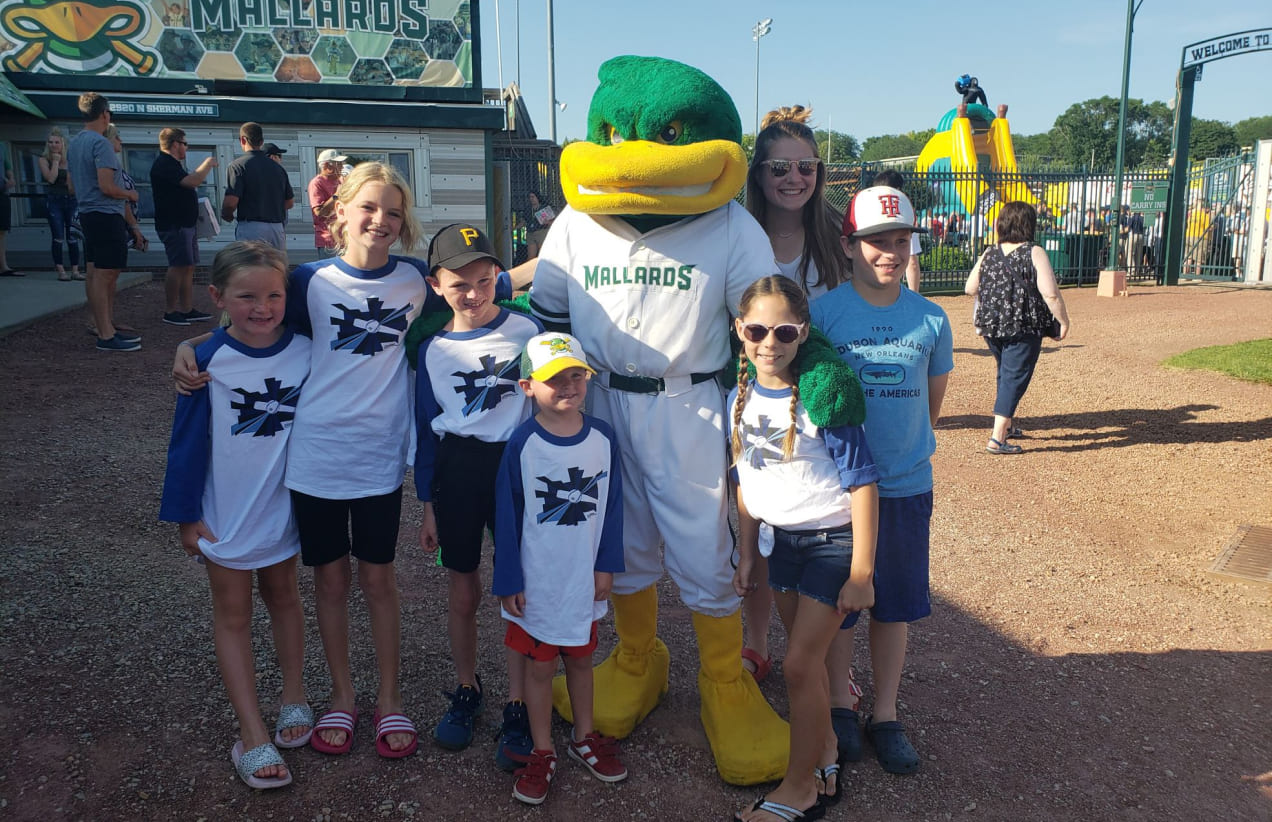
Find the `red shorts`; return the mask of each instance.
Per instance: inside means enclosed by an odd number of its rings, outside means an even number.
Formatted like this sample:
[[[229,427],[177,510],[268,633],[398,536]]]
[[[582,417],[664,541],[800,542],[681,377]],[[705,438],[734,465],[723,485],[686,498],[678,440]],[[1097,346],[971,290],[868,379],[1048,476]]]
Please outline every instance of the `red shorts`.
[[[592,622],[588,644],[580,646],[559,646],[542,642],[530,636],[520,624],[508,620],[504,642],[507,647],[534,660],[544,662],[551,661],[559,656],[563,658],[591,657],[598,644],[596,621]]]

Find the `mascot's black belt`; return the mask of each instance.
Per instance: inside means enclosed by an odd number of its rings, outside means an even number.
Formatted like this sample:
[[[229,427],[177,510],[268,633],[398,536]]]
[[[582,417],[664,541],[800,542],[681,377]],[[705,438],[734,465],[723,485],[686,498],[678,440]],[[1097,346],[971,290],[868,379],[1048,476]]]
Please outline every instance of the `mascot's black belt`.
[[[666,391],[666,384],[664,379],[641,376],[626,376],[611,372],[602,372],[600,376],[604,384],[612,389],[633,393],[652,394],[658,394]],[[690,375],[690,382],[694,385],[714,379],[715,373],[695,373]]]

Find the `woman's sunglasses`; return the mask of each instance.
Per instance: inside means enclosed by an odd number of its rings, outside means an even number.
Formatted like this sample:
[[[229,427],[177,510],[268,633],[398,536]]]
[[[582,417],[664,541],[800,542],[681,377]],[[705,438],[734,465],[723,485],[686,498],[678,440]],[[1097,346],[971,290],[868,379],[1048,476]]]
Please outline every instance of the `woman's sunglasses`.
[[[787,344],[795,342],[805,327],[806,323],[794,324],[787,323],[770,326],[758,323],[749,323],[742,326],[742,334],[746,340],[752,343],[759,343],[764,341],[771,331],[780,343]]]
[[[778,178],[786,177],[793,164],[797,168],[800,174],[806,177],[814,176],[822,161],[818,158],[808,158],[795,161],[784,159],[770,159],[762,161],[761,165],[767,165],[773,178]]]

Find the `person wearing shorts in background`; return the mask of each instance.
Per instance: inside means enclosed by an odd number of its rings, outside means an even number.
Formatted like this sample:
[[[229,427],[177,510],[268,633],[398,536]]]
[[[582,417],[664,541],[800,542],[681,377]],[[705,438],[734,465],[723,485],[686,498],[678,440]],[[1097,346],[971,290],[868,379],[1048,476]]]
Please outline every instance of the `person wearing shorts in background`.
[[[168,324],[182,326],[210,319],[211,315],[193,308],[193,282],[195,269],[199,261],[199,250],[196,230],[199,206],[197,188],[204,183],[217,162],[213,156],[206,157],[193,173],[186,169],[184,163],[188,149],[185,132],[178,128],[163,128],[159,134],[160,152],[150,170],[150,180],[153,192],[155,229],[164,245],[168,266],[165,276],[165,310],[163,321]]]
[[[108,99],[93,91],[79,96],[78,104],[84,123],[84,129],[72,139],[68,151],[70,175],[78,201],[88,274],[86,294],[97,337],[96,348],[100,351],[135,351],[141,349],[141,336],[119,330],[114,325],[113,308],[118,276],[127,263],[127,252],[130,235],[139,244],[144,243],[144,236],[135,224],[129,227],[124,215],[126,203],[136,203],[140,197],[135,189],[127,190],[116,182],[120,161],[111,142],[104,136],[111,123],[111,113]]]

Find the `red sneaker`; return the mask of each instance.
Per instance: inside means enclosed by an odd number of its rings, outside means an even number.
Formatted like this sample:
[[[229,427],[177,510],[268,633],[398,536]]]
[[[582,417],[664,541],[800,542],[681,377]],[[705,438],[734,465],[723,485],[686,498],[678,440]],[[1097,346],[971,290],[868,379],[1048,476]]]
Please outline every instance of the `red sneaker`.
[[[553,751],[535,749],[528,755],[521,755],[509,752],[508,757],[524,765],[513,772],[517,779],[514,784],[513,797],[524,803],[532,805],[538,805],[544,802],[557,766],[557,756]]]
[[[605,782],[618,782],[627,778],[628,772],[619,757],[619,747],[615,738],[603,737],[594,732],[587,735],[580,741],[575,741],[571,738],[568,748],[569,755],[581,763],[598,779]]]

